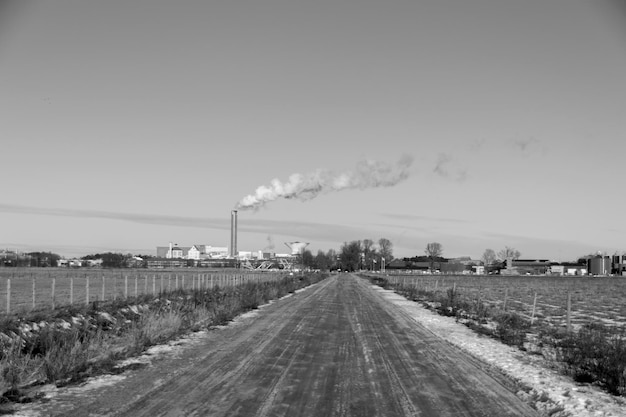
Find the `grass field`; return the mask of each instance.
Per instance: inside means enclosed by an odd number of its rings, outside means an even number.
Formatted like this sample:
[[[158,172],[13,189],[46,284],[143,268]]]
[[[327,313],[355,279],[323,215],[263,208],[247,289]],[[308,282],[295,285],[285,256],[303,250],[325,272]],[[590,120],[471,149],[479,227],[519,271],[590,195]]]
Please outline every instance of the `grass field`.
[[[626,277],[573,277],[551,276],[509,276],[491,275],[487,276],[471,275],[390,275],[389,277],[395,285],[412,286],[431,291],[445,291],[450,288],[455,288],[459,296],[470,301],[481,301],[488,305],[503,308],[506,299],[506,310],[517,313],[526,318],[531,317],[536,296],[534,323],[555,326],[565,326],[569,293],[571,309],[571,324],[575,328],[588,323],[601,323],[607,326],[626,326]]]
[[[182,289],[210,288],[237,285],[250,281],[261,282],[272,280],[285,276],[285,272],[246,272],[239,270],[218,270],[196,269],[168,270],[128,269],[114,270],[92,269],[36,268],[0,268],[0,313],[19,313],[32,310],[46,309],[63,305],[126,298],[144,294],[155,294]],[[10,299],[6,296],[10,293]]]

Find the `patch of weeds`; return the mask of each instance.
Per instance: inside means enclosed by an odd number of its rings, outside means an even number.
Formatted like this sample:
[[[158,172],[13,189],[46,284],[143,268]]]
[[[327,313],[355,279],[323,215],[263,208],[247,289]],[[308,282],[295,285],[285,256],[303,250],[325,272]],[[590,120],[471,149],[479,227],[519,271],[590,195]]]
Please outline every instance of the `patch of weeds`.
[[[389,282],[386,278],[377,276],[375,277],[365,277],[369,279],[372,284],[379,286],[386,289],[389,288]]]
[[[526,339],[526,335],[530,327],[530,323],[519,315],[514,313],[504,312],[501,314],[497,315],[493,318],[496,323],[495,336],[505,344],[515,346],[522,348]]]
[[[246,311],[252,310],[258,308],[258,306],[264,302],[261,290],[260,291],[259,286],[251,283],[247,284],[244,284],[240,289],[241,307]]]
[[[465,323],[466,326],[475,332],[482,335],[486,336],[493,337],[493,330],[487,327],[480,323],[470,320]]]
[[[565,369],[577,382],[596,383],[613,395],[626,395],[626,338],[623,330],[616,331],[599,324],[583,326],[578,332],[573,333],[559,341],[557,345],[558,353],[558,359],[565,364]]]
[[[458,301],[459,297],[458,291],[454,288],[447,288],[445,296],[440,296],[437,301],[439,302],[439,306],[438,311],[441,315],[448,316],[456,316],[459,309]]]
[[[66,381],[68,382],[80,379],[80,374],[84,372],[89,366],[89,360],[98,354],[94,350],[92,344],[99,335],[99,333],[92,335],[83,334],[80,330],[74,329],[67,330],[63,329],[47,329],[43,338],[44,343],[40,347],[39,353],[43,358],[42,368],[46,381],[52,382],[59,381]]]
[[[17,341],[3,346],[2,359],[0,359],[0,396],[10,391],[15,392],[22,386],[41,379],[42,360],[29,354],[23,354],[21,346]]]
[[[483,324],[487,322],[492,315],[492,309],[489,305],[485,303],[479,298],[475,300],[471,303],[471,308],[470,310],[472,314],[472,319],[478,322]]]
[[[133,341],[130,348],[133,353],[139,353],[143,351],[147,348],[156,344],[169,340],[180,333],[182,328],[182,321],[181,313],[175,311],[171,311],[162,314],[156,313],[149,313],[143,316],[135,325],[131,332]]]
[[[549,417],[558,415],[562,415],[563,414],[560,414],[565,412],[565,407],[561,405],[555,405],[547,410],[547,416]],[[568,416],[570,415],[568,414],[564,414]]]

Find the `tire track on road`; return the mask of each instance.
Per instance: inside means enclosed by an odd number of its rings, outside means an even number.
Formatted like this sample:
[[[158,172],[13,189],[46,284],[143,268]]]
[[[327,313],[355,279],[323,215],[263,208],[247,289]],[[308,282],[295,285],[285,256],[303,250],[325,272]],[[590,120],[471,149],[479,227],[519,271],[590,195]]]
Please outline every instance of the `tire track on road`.
[[[415,322],[403,309],[387,302],[364,280],[359,280],[358,287],[367,294],[368,306],[376,306],[381,309],[375,313],[371,307],[365,313],[370,315],[372,324],[376,323],[385,332],[375,332],[375,344],[378,351],[387,353],[380,356],[388,373],[406,396],[412,400],[413,405],[425,415],[448,416],[537,416],[536,412],[520,400],[488,373],[482,363],[448,344]]]

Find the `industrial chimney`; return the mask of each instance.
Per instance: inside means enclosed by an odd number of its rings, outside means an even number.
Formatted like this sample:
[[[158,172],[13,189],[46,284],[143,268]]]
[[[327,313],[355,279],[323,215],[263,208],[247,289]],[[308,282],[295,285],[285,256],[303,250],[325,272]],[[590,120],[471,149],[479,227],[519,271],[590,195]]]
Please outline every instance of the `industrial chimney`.
[[[230,256],[233,258],[237,257],[238,254],[237,249],[237,210],[231,210],[231,229],[230,252]]]

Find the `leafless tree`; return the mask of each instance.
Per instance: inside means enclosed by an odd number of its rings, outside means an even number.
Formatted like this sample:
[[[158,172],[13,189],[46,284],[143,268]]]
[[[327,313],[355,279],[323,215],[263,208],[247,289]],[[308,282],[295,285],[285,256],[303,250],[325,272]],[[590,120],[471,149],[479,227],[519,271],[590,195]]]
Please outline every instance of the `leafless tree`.
[[[387,263],[391,262],[393,258],[393,245],[391,241],[385,238],[380,238],[378,241],[378,247],[379,254],[385,261]]]
[[[484,251],[484,252],[481,259],[484,263],[484,265],[489,265],[494,263],[494,262],[497,258],[496,254],[494,250],[489,248]]]
[[[430,266],[431,272],[434,268],[434,263],[437,258],[440,258],[443,252],[443,248],[441,244],[437,242],[431,242],[426,245],[425,253],[430,260]]]
[[[502,261],[504,261],[508,259],[512,259],[515,260],[520,258],[521,254],[519,251],[513,248],[506,246],[504,249],[500,250],[497,254],[497,258]]]
[[[374,246],[374,241],[370,239],[364,239],[362,242],[363,256],[365,264],[364,267],[367,269],[373,267],[373,261],[376,256],[376,250]]]

